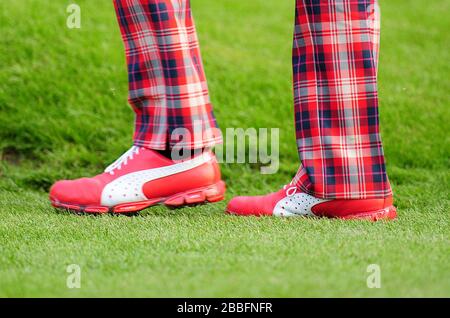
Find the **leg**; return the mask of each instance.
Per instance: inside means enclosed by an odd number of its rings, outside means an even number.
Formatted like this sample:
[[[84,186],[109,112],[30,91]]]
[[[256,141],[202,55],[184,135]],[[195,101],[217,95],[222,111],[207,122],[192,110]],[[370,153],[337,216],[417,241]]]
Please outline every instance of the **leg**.
[[[257,197],[237,197],[230,202],[227,208],[228,213],[243,215],[264,215],[293,216],[304,215],[334,217],[349,219],[391,219],[396,217],[395,209],[392,205],[392,192],[386,175],[383,151],[378,127],[377,68],[379,19],[376,0],[297,0],[293,55],[295,118],[298,150],[302,164],[290,185],[275,193]]]
[[[60,181],[55,183],[50,190],[50,199],[54,207],[93,213],[126,213],[135,212],[160,203],[170,206],[180,206],[206,202],[215,202],[224,199],[225,185],[221,178],[219,167],[214,154],[207,150],[203,154],[182,162],[176,161],[155,150],[163,150],[169,145],[178,148],[194,150],[211,146],[221,141],[211,107],[196,34],[188,0],[114,0],[123,39],[125,43],[129,77],[129,100],[136,113],[134,146],[111,165],[102,173],[94,177]],[[173,140],[170,136],[176,132],[176,136],[181,136],[181,140]]]
[[[391,188],[387,178],[382,145],[379,132],[377,84],[377,64],[379,40],[379,13],[377,0],[331,0],[327,1],[309,0],[297,0],[293,56],[294,89],[295,99],[295,119],[298,150],[302,164],[294,180],[298,187],[305,192],[320,198],[345,199],[383,198],[391,195]]]
[[[189,0],[114,0],[117,16],[126,50],[129,79],[129,101],[136,113],[134,145],[160,150],[165,149],[167,144],[174,145],[179,140],[170,140],[171,133],[178,128],[185,129],[192,138],[176,145],[188,148],[199,148],[211,146],[222,140],[216,129],[216,121],[212,110],[197,37]]]

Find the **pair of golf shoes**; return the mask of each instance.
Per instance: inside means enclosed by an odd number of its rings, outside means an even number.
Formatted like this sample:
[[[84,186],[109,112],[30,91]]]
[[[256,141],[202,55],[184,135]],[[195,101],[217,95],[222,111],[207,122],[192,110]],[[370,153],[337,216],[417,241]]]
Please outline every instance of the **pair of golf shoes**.
[[[220,169],[215,156],[212,152],[206,151],[188,160],[174,161],[158,152],[147,148],[133,146],[102,173],[94,177],[58,181],[50,189],[50,200],[53,207],[79,212],[100,214],[105,213],[127,214],[135,213],[152,206],[160,204],[172,207],[218,202],[224,199],[226,187],[221,177]],[[396,210],[393,204],[392,197],[376,199],[321,199],[301,191],[294,185],[288,184],[276,192],[260,196],[241,196],[233,198],[226,207],[226,213],[242,216],[274,216],[285,217],[304,216],[346,219],[361,219],[373,221],[396,219]]]

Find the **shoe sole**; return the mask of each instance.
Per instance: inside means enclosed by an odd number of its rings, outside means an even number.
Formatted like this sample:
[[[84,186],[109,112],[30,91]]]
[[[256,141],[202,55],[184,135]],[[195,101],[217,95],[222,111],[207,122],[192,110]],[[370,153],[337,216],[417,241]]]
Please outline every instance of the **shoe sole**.
[[[380,210],[375,211],[367,212],[356,213],[344,216],[335,217],[331,216],[324,216],[323,217],[332,219],[351,220],[363,220],[370,221],[374,222],[384,220],[393,220],[397,218],[397,214],[396,209],[393,205]],[[231,211],[227,210],[226,212],[229,214],[239,216],[264,216],[262,215],[255,214],[249,215],[242,215],[238,213]],[[300,215],[299,213],[298,217],[309,217],[306,215]],[[321,218],[322,216],[312,216],[314,217]]]
[[[380,210],[369,212],[365,212],[354,214],[349,215],[342,217],[340,217],[340,219],[349,220],[366,220],[374,222],[382,220],[393,220],[397,218],[397,214],[396,209],[394,206],[390,206]]]
[[[53,199],[51,201],[52,206],[59,209],[63,209],[79,213],[100,214],[110,213],[115,214],[131,214],[136,213],[152,206],[159,205],[161,204],[171,208],[201,204],[218,202],[224,199],[224,195],[226,190],[225,182],[221,181],[218,183],[204,187],[178,193],[168,197],[151,199],[143,201],[126,203],[120,204],[112,207],[100,206],[88,206],[63,203]]]

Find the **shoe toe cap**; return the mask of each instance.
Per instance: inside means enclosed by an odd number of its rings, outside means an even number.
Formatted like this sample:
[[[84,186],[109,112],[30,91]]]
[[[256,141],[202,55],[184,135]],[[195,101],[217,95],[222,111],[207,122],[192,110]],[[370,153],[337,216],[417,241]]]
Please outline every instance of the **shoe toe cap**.
[[[283,189],[280,191],[261,196],[241,196],[233,198],[228,204],[226,211],[230,214],[245,216],[253,215],[256,216],[269,216],[273,215],[273,211],[275,206],[279,200],[285,197],[285,193]]]
[[[78,205],[98,205],[100,202],[101,188],[97,180],[93,179],[85,178],[74,180],[62,180],[57,182],[52,186],[50,190],[49,195],[51,201],[57,203],[73,204]]]
[[[243,214],[241,213],[245,211],[246,202],[245,197],[244,197],[238,196],[240,197],[236,197],[229,201],[226,211],[231,214]]]
[[[271,202],[267,202],[266,198],[264,196],[246,197],[241,196],[233,198],[228,204],[227,207],[227,213],[232,214],[244,216],[248,216],[252,215],[257,216],[272,215],[273,211],[273,205]]]

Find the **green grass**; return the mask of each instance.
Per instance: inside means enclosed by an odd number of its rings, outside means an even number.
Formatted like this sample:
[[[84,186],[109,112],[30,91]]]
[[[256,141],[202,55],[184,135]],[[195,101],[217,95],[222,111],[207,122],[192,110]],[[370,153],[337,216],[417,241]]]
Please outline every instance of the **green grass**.
[[[450,139],[448,131],[449,108],[449,19],[443,18],[450,8],[447,1],[382,0],[383,23],[380,74],[381,125],[390,179],[396,195],[399,219],[390,223],[345,222],[333,220],[250,218],[233,217],[222,214],[226,203],[174,210],[158,207],[147,210],[140,217],[82,216],[56,212],[49,205],[46,192],[54,180],[96,174],[131,145],[133,113],[126,104],[127,80],[123,49],[111,1],[76,1],[82,7],[82,29],[70,30],[65,27],[67,1],[0,1],[0,243],[0,296],[293,296],[400,296],[450,296],[449,177]],[[192,0],[215,111],[221,127],[281,127],[281,169],[276,175],[260,175],[255,166],[231,164],[221,166],[229,188],[227,199],[237,194],[257,194],[271,191],[290,180],[298,165],[293,128],[290,57],[294,1],[238,0],[216,1]],[[66,288],[66,265],[78,263],[82,270],[82,289]],[[381,267],[382,289],[368,289],[366,267],[373,262]]]

